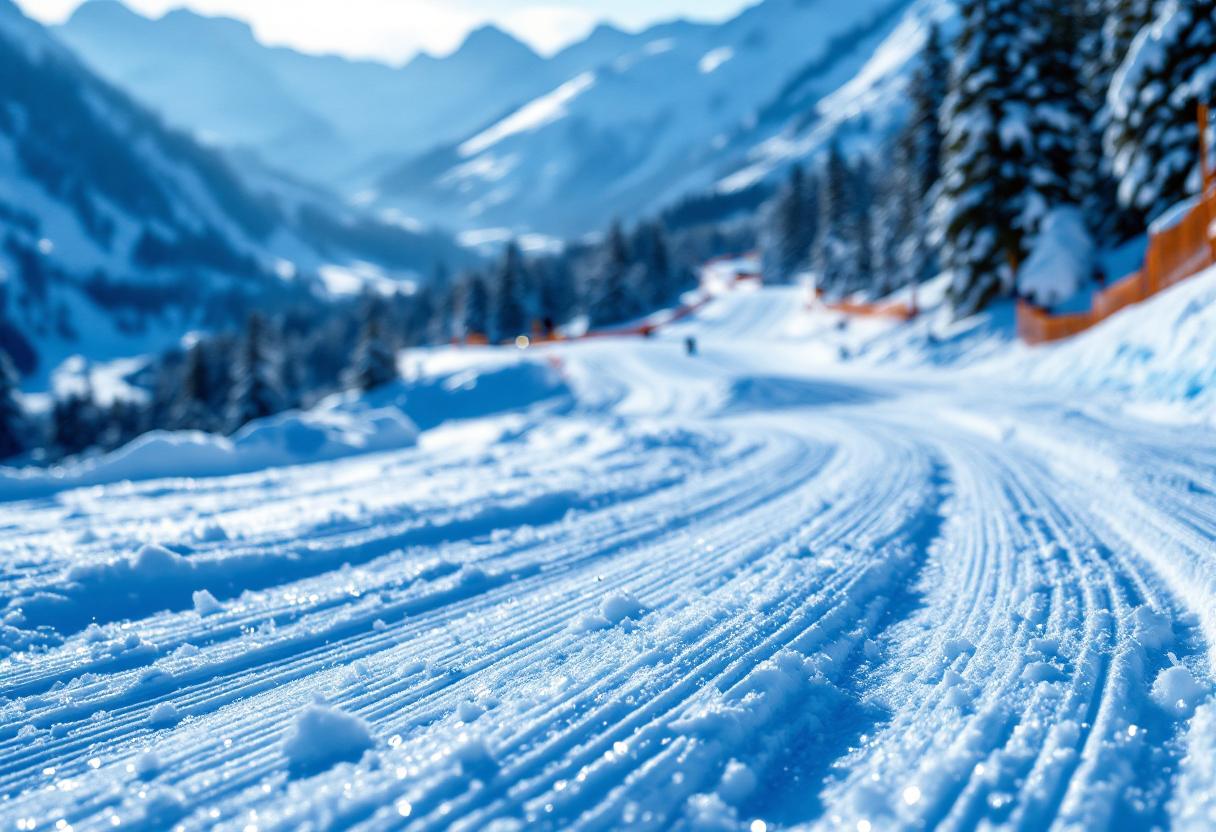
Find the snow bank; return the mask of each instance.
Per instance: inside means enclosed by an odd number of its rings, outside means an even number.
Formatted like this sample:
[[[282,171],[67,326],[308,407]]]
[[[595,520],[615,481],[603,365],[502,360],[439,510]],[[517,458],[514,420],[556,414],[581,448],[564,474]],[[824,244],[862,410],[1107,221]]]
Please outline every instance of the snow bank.
[[[1216,331],[1216,269],[1211,269],[1147,300],[1120,312],[1087,332],[1060,344],[1027,351],[1024,374],[1034,382],[1049,385],[1063,384],[1077,389],[1111,394],[1136,406],[1147,406],[1143,414],[1194,421],[1216,417]]]
[[[1066,206],[1050,210],[1042,220],[1041,229],[1032,252],[1019,272],[1017,286],[1019,294],[1042,306],[1056,306],[1074,297],[1089,282],[1093,272],[1096,247],[1087,229],[1084,218],[1078,208]]]
[[[534,359],[516,351],[471,348],[459,350],[438,350],[426,356],[414,367],[409,380],[389,385],[368,395],[365,400],[373,406],[393,406],[405,413],[424,430],[452,420],[476,418],[528,408],[542,402],[570,397],[570,393],[559,371],[547,361]]]
[[[345,713],[318,700],[309,704],[298,714],[282,744],[282,749],[293,772],[302,775],[319,773],[341,762],[354,762],[360,759],[364,752],[375,746],[370,727],[362,718]]]
[[[331,408],[307,412],[293,411],[253,422],[230,439],[196,431],[176,432],[157,431],[142,436],[116,452],[65,468],[15,470],[0,468],[0,501],[42,496],[65,488],[173,477],[211,477],[246,473],[266,469],[335,459],[361,453],[409,447],[417,443],[418,427],[396,408],[368,409],[362,412]]]

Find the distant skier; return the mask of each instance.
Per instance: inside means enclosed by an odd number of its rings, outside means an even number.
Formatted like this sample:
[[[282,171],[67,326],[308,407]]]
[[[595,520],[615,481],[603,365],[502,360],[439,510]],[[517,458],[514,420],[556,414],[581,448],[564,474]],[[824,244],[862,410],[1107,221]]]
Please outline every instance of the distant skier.
[[[694,356],[698,354],[697,342],[695,337],[687,337],[685,343],[686,351],[689,356]]]

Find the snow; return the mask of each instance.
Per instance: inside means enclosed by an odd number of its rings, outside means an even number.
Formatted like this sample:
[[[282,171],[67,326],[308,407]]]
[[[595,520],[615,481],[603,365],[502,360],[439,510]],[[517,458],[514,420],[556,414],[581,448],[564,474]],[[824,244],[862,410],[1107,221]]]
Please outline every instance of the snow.
[[[52,469],[22,469],[0,468],[0,500],[51,492],[66,488],[169,477],[210,477],[243,473],[411,446],[417,441],[418,430],[408,417],[393,407],[354,413],[331,410],[291,412],[250,423],[230,439],[196,431],[176,432],[156,431],[143,435],[125,447],[106,456]]]
[[[354,762],[375,745],[368,722],[358,717],[345,713],[320,701],[309,703],[296,717],[289,732],[282,743],[283,752],[292,768],[303,773],[315,772],[340,762]]]
[[[1079,209],[1071,206],[1053,208],[1043,218],[1031,253],[1019,271],[1017,278],[1017,293],[1042,306],[1053,307],[1071,299],[1091,282],[1095,264],[1096,246],[1088,230],[1085,218]]]
[[[1192,674],[1185,666],[1177,665],[1159,672],[1150,692],[1153,700],[1163,709],[1178,718],[1188,718],[1193,715],[1196,707],[1207,698],[1209,690],[1197,682]]]
[[[195,612],[202,616],[208,616],[222,611],[223,607],[208,590],[203,589],[193,592],[192,597]]]
[[[725,63],[734,57],[736,51],[731,47],[727,46],[715,49],[705,54],[699,62],[698,67],[699,71],[704,74],[712,73]]]
[[[331,400],[317,417],[356,419],[389,408],[420,425],[417,443],[241,474],[186,478],[166,457],[160,480],[28,490],[5,504],[0,656],[0,827],[33,817],[37,828],[177,828],[660,828],[737,830],[1210,828],[1216,736],[1211,663],[1216,642],[1216,510],[1208,334],[1216,328],[1216,271],[1186,282],[1062,345],[1031,349],[1010,342],[1003,309],[961,328],[939,309],[940,281],[921,293],[929,313],[915,322],[844,320],[786,287],[729,293],[650,339],[607,338],[519,349],[432,349],[403,362],[406,381],[371,395]],[[1194,382],[1184,418],[1148,420],[1134,407],[1167,406]]]
[[[475,156],[492,147],[508,137],[522,133],[534,131],[565,116],[567,112],[566,106],[593,86],[597,75],[593,72],[584,72],[546,95],[539,97],[487,130],[463,143],[459,149],[460,156],[467,158]]]

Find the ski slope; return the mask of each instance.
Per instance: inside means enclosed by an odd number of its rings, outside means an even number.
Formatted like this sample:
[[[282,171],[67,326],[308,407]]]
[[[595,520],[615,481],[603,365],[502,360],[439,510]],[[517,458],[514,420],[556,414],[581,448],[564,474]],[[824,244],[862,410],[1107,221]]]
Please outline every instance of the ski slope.
[[[604,339],[544,349],[570,390],[527,409],[447,422],[422,433],[415,447],[239,476],[102,485],[0,506],[5,567],[0,590],[0,829],[408,829],[967,830],[1211,830],[1216,823],[1216,723],[1209,698],[1216,590],[1216,440],[1205,426],[1140,422],[1112,399],[1020,384],[1018,372],[912,370],[830,360],[805,339],[806,321],[790,291],[730,295],[653,341]],[[700,355],[684,354],[685,336],[698,337]]]

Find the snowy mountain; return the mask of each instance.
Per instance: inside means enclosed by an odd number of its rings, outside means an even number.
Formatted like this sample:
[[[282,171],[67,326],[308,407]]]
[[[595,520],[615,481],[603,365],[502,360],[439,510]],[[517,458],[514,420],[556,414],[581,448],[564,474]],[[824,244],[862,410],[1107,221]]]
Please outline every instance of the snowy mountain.
[[[526,225],[549,234],[575,234],[598,229],[614,217],[630,218],[661,209],[691,192],[741,189],[771,173],[779,163],[756,172],[749,169],[775,154],[774,144],[784,147],[783,161],[811,152],[818,143],[797,144],[815,129],[853,119],[867,132],[880,133],[898,114],[898,83],[922,42],[925,22],[950,17],[953,5],[942,0],[861,0],[847,4],[814,0],[767,0],[719,27],[677,23],[656,27],[628,40],[615,57],[571,77],[493,125],[404,165],[381,181],[382,198],[412,213],[437,215],[447,222],[485,227]]]
[[[251,303],[269,303],[275,298],[308,298],[322,289],[317,274],[367,261],[364,270],[404,276],[429,271],[440,258],[458,261],[463,256],[449,239],[372,222],[350,212],[333,210],[325,193],[281,183],[256,193],[239,180],[222,157],[162,125],[158,119],[88,71],[41,27],[25,18],[9,0],[0,0],[0,183],[0,344],[34,385],[65,356],[81,351],[98,360],[145,351],[196,327],[229,323]]]
[[[720,26],[676,21],[633,34],[602,26],[584,41],[546,60],[494,28],[475,31],[455,54],[441,60],[422,54],[401,69],[260,46],[246,24],[177,10],[154,22],[132,12],[115,0],[90,0],[56,33],[93,67],[177,125],[226,147],[254,150],[264,163],[306,180],[325,182],[363,200],[419,219],[469,230],[500,228],[567,236],[601,229],[609,220],[657,212],[691,193],[742,191],[818,147],[842,122],[853,122],[863,135],[881,135],[899,118],[901,80],[922,42],[925,21],[948,19],[954,12],[949,0],[861,0],[848,4],[817,0],[766,0]]]
[[[540,95],[589,63],[603,60],[625,35],[608,29],[552,60],[545,60],[514,38],[491,26],[474,31],[457,51],[442,60],[422,53],[400,69],[374,62],[315,56],[259,45],[248,25],[231,19],[203,17],[187,10],[175,10],[154,21],[140,16],[116,0],[89,0],[55,33],[97,72],[167,118],[174,125],[226,147],[254,150],[266,164],[305,179],[323,182],[349,191],[407,157],[476,131],[518,105]]]

